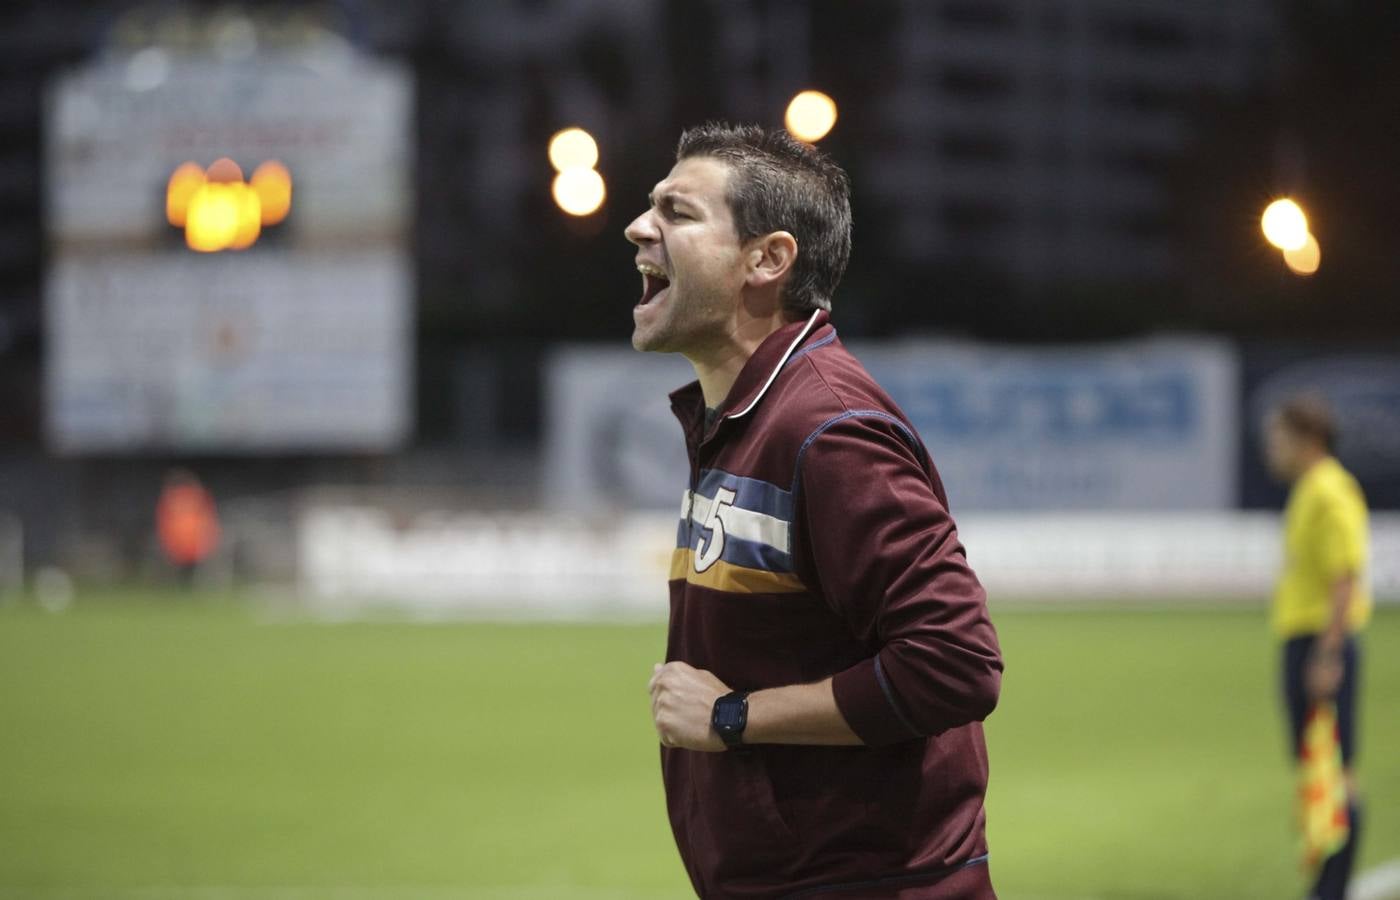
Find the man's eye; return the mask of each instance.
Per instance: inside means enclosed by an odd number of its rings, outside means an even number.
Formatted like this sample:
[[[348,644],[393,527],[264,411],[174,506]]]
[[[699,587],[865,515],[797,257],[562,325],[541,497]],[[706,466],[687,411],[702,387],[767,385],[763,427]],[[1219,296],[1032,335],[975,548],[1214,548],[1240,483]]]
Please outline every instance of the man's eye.
[[[678,219],[688,219],[692,218],[689,214],[672,208],[671,213],[672,217]]]

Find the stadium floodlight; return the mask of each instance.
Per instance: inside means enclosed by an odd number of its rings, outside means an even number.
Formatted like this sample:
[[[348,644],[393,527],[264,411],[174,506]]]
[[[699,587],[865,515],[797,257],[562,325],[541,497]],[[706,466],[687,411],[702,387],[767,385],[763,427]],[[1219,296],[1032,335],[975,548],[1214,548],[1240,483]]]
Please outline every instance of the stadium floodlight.
[[[785,124],[788,131],[799,140],[809,143],[815,143],[825,137],[835,125],[837,118],[837,109],[835,101],[825,93],[815,90],[804,90],[793,97],[787,108],[785,116]]]
[[[605,181],[595,168],[599,160],[599,150],[596,140],[585,130],[575,125],[556,132],[551,138],[548,147],[548,154],[551,164],[557,172],[552,185],[552,194],[557,205],[567,214],[578,217],[590,216],[601,207],[606,197]]]
[[[1261,218],[1261,228],[1268,242],[1282,251],[1298,251],[1303,249],[1309,237],[1309,224],[1305,213],[1295,201],[1289,198],[1280,198],[1270,203],[1265,209]]]
[[[556,175],[551,188],[555,202],[564,212],[577,217],[587,216],[597,211],[602,205],[606,196],[606,187],[602,176],[593,168],[568,168]]]
[[[1320,266],[1321,258],[1320,246],[1314,236],[1310,232],[1303,247],[1296,250],[1284,250],[1283,255],[1285,263],[1293,273],[1302,276],[1309,276],[1317,272]]]
[[[572,169],[592,169],[597,165],[599,158],[598,146],[594,138],[584,129],[577,127],[569,127],[557,132],[551,137],[548,147],[548,154],[551,164],[559,174]]]

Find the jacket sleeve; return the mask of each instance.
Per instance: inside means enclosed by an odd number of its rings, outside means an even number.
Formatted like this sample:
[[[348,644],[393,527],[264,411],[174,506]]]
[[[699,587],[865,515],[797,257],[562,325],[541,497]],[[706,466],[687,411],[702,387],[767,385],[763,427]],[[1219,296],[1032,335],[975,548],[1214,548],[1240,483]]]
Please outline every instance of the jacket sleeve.
[[[900,421],[881,413],[849,413],[810,436],[799,455],[796,485],[811,566],[826,600],[874,655],[834,676],[835,702],[852,729],[867,745],[880,746],[933,734],[987,717],[997,703],[1003,666],[997,636],[987,613],[984,590],[968,564],[953,521],[934,484],[932,464],[925,468],[921,443]]]

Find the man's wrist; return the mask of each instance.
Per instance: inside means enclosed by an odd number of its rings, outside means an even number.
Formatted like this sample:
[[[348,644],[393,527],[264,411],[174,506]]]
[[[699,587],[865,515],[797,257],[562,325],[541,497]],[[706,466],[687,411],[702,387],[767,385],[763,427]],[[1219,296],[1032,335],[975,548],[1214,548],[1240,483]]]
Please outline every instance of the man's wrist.
[[[717,734],[728,750],[744,746],[744,736],[747,729],[749,709],[748,692],[733,691],[716,699],[712,707],[711,720],[711,729]]]

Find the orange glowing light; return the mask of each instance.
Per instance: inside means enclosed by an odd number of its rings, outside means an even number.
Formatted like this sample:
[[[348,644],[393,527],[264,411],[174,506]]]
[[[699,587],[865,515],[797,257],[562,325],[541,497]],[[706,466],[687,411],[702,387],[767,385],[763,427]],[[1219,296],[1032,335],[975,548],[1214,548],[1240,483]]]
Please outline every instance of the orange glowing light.
[[[259,165],[253,174],[250,183],[261,204],[261,224],[267,226],[278,224],[286,218],[291,206],[292,184],[291,174],[281,162],[276,160],[269,160]]]
[[[242,170],[231,158],[216,159],[206,170],[191,162],[183,163],[172,173],[167,187],[166,208],[167,219],[174,226],[184,228],[187,246],[199,252],[245,249],[256,242],[265,226],[276,225],[285,219],[290,210],[292,185],[290,171],[278,160],[267,160],[257,167],[250,182],[244,182]]]
[[[228,186],[235,192],[238,206],[237,229],[228,246],[233,250],[242,250],[252,245],[260,235],[262,223],[261,202],[258,194],[254,188],[248,185],[240,183]]]
[[[209,182],[216,183],[234,183],[243,181],[243,172],[236,162],[227,157],[222,157],[213,162],[206,170],[206,177]]]
[[[204,169],[194,162],[184,162],[172,174],[167,185],[166,210],[167,219],[172,226],[184,228],[186,222],[186,213],[190,201],[195,191],[206,182]]]
[[[1284,250],[1283,255],[1286,264],[1293,273],[1302,276],[1309,276],[1315,274],[1320,267],[1321,259],[1321,248],[1313,234],[1308,234],[1304,246],[1296,250]]]
[[[196,190],[188,206],[185,232],[187,245],[197,252],[215,252],[226,249],[231,245],[239,230],[239,198],[236,186],[220,183],[207,183]]]

